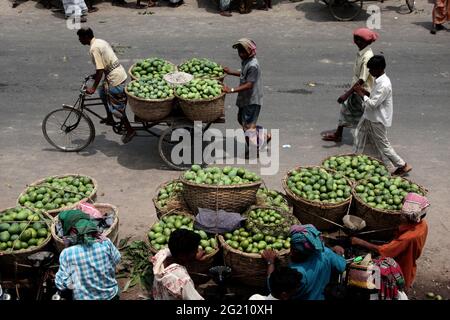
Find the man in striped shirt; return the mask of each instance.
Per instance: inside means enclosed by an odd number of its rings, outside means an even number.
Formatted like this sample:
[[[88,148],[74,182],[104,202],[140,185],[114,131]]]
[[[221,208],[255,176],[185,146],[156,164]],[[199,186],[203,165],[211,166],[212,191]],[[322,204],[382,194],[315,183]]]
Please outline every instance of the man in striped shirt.
[[[63,228],[69,233],[69,237],[75,244],[65,249],[61,252],[59,260],[60,266],[55,278],[56,287],[60,290],[72,290],[74,300],[109,300],[118,299],[119,288],[115,276],[115,269],[121,258],[120,253],[110,240],[99,235],[97,228],[93,221],[85,217],[82,212],[74,213],[75,209],[71,211],[65,211],[60,214],[60,218],[63,224]]]

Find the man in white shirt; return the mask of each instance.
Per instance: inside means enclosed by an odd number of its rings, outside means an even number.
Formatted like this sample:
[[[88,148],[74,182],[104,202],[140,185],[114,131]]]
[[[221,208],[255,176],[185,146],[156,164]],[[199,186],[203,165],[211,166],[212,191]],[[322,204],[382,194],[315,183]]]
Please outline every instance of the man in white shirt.
[[[376,55],[368,61],[367,66],[371,75],[376,79],[375,84],[370,94],[361,86],[355,86],[355,92],[363,98],[364,112],[355,133],[355,140],[353,148],[353,153],[363,153],[368,138],[371,139],[382,158],[384,164],[392,163],[396,169],[393,173],[395,175],[403,175],[412,170],[412,167],[407,164],[395,151],[391,145],[387,137],[387,128],[391,126],[392,122],[393,109],[392,88],[391,81],[384,72],[386,65],[385,58],[381,55]]]

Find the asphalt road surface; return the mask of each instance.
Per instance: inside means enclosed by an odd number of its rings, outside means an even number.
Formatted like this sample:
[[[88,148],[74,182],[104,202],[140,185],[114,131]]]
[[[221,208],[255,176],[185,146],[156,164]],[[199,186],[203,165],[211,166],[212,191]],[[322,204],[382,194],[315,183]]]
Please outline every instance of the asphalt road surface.
[[[244,36],[254,38],[258,47],[258,58],[263,70],[264,104],[259,121],[265,128],[280,129],[279,170],[277,174],[263,177],[268,187],[281,189],[281,180],[286,172],[294,166],[316,164],[329,155],[351,152],[351,134],[347,132],[341,145],[321,141],[320,132],[335,127],[339,108],[336,100],[350,82],[356,48],[352,41],[352,29],[365,25],[365,14],[353,22],[338,22],[333,20],[325,6],[311,1],[275,3],[271,12],[255,11],[248,15],[233,14],[229,19],[216,14],[215,7],[207,2],[188,2],[177,10],[166,7],[152,8],[153,15],[140,15],[136,9],[111,7],[109,3],[99,4],[100,12],[89,15],[87,24],[94,29],[96,36],[113,43],[123,64],[127,69],[135,59],[151,56],[163,57],[177,64],[193,56],[208,57],[220,63],[238,69],[240,62],[236,52],[231,48],[232,42]],[[148,227],[156,218],[151,200],[158,185],[178,176],[179,172],[169,170],[159,158],[156,138],[137,138],[125,146],[110,129],[96,122],[96,139],[90,147],[77,154],[56,152],[43,138],[41,124],[45,114],[65,103],[73,103],[83,76],[94,71],[88,55],[88,48],[79,44],[74,30],[68,29],[60,13],[50,12],[31,0],[12,10],[8,1],[0,3],[0,101],[2,114],[0,120],[0,208],[13,206],[19,194],[27,184],[48,175],[76,172],[94,176],[100,185],[98,201],[116,204],[120,211],[120,235],[144,238]],[[394,117],[389,136],[395,148],[414,168],[409,178],[427,187],[432,205],[427,220],[430,226],[426,248],[418,263],[417,279],[412,296],[419,299],[424,298],[424,292],[431,291],[450,298],[450,239],[448,160],[450,156],[449,104],[450,98],[450,32],[443,31],[434,36],[429,34],[432,4],[418,0],[418,12],[404,15],[404,2],[389,1],[382,5],[380,39],[372,45],[375,53],[383,52],[387,59],[387,73],[393,83],[394,101]],[[215,126],[220,129],[237,128],[235,96],[226,96],[226,124]],[[226,84],[236,85],[238,79],[227,77]],[[248,165],[249,169],[258,170],[258,165]]]

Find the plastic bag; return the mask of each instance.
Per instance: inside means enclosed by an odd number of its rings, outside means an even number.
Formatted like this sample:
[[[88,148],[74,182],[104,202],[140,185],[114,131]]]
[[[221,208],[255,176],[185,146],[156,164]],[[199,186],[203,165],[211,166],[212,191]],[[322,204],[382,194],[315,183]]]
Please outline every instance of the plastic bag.
[[[379,289],[379,283],[378,283],[380,271],[378,266],[374,265],[372,262],[371,256],[369,253],[364,259],[364,260],[358,263],[353,263],[349,266],[348,273],[348,285],[364,289]]]
[[[80,202],[75,208],[87,214],[92,218],[95,219],[99,219],[103,218],[104,214],[103,214],[93,205],[89,203],[85,202]]]
[[[195,228],[201,229],[208,233],[216,234],[217,233],[223,233],[230,232],[240,227],[241,222],[245,220],[239,213],[229,212],[222,210],[217,211],[209,209],[203,208],[198,209],[199,212],[195,219],[194,224]]]

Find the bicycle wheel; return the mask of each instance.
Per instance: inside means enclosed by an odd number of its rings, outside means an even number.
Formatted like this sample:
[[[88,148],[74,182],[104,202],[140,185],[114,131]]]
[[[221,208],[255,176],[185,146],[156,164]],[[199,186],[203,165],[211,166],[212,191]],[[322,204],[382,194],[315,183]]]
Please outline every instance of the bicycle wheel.
[[[42,129],[45,139],[56,148],[62,151],[71,152],[80,151],[89,145],[93,140],[95,136],[95,129],[93,124],[89,117],[83,113],[73,108],[62,108],[50,112],[44,119],[42,125]]]
[[[177,170],[184,170],[189,169],[192,164],[198,164],[202,166],[207,166],[203,158],[203,151],[205,147],[205,142],[202,141],[200,160],[195,158],[194,133],[194,127],[191,125],[185,124],[183,125],[178,125],[164,130],[159,139],[158,144],[158,150],[161,158],[170,168]],[[173,132],[180,129],[181,129],[177,135],[173,136]]]
[[[406,0],[406,4],[411,14],[415,9],[415,0]]]
[[[328,7],[330,11],[334,18],[340,21],[349,21],[353,19],[359,15],[362,10],[363,2],[362,0],[333,0],[329,2]]]

